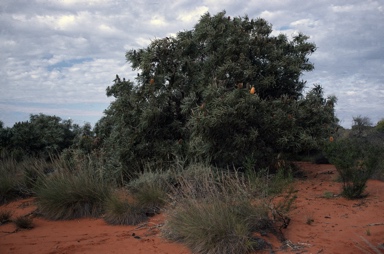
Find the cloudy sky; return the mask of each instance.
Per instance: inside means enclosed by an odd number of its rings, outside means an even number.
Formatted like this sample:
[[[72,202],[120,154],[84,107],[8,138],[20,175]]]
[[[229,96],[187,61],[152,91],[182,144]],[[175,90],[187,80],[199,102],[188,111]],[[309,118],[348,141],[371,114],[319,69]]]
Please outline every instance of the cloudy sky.
[[[93,126],[101,116],[112,100],[105,95],[105,88],[111,84],[116,74],[132,80],[134,75],[125,59],[125,52],[130,49],[146,47],[153,39],[174,35],[179,31],[192,29],[202,14],[209,12],[213,15],[223,10],[230,16],[242,16],[246,14],[251,18],[264,18],[273,25],[274,34],[284,33],[290,36],[298,32],[308,35],[318,48],[310,59],[315,65],[315,70],[302,76],[307,82],[308,89],[314,84],[321,84],[324,88],[326,95],[336,95],[338,99],[336,113],[344,127],[350,127],[354,116],[368,116],[374,124],[384,117],[384,2],[380,0],[332,0],[312,1],[294,0],[244,1],[214,0],[74,0],[0,0],[0,119],[7,126],[11,127],[15,122],[28,120],[30,114],[43,113],[49,115],[56,115],[64,119],[72,118],[79,125],[89,121]]]

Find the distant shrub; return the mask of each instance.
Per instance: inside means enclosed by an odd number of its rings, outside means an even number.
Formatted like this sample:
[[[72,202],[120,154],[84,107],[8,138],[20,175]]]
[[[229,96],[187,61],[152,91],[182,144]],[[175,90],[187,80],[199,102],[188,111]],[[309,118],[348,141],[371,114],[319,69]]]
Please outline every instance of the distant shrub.
[[[357,138],[349,138],[345,139],[342,139],[331,142],[326,146],[326,150],[327,156],[332,164],[334,164],[338,172],[343,183],[342,195],[350,199],[360,198],[365,196],[364,192],[366,188],[366,183],[368,180],[374,173],[379,165],[380,151],[376,146],[373,146],[368,142],[363,139]]]

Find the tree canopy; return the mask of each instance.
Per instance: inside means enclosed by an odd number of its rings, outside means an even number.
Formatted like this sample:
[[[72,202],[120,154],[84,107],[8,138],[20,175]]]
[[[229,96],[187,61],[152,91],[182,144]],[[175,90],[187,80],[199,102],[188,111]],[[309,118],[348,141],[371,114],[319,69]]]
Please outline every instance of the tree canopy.
[[[278,154],[315,149],[334,132],[337,122],[334,112],[335,97],[324,98],[323,90],[319,84],[304,95],[305,81],[300,78],[303,73],[315,69],[308,57],[316,50],[315,44],[308,41],[308,37],[302,34],[297,34],[290,39],[284,34],[272,36],[272,27],[264,18],[251,19],[247,16],[231,18],[223,11],[213,16],[206,12],[192,30],[178,32],[175,37],[167,37],[153,40],[147,48],[129,50],[126,54],[127,60],[138,74],[135,81],[126,81],[116,77],[115,83],[107,89],[107,95],[115,97],[104,116],[97,124],[95,130],[113,167],[129,173],[142,168],[145,161],[163,163],[177,160],[188,161],[202,160],[220,166],[234,165],[240,167],[250,164],[254,168],[269,166],[274,163]]]
[[[31,114],[29,121],[18,122],[14,124],[12,128],[4,128],[0,123],[0,150],[4,151],[19,159],[25,156],[42,156],[46,158],[60,153],[65,149],[75,145],[81,148],[83,148],[78,140],[83,128],[82,128],[75,124],[73,124],[71,120],[63,120],[57,116],[51,116],[39,113],[41,114]],[[89,130],[90,125],[85,125],[84,129],[88,126]]]

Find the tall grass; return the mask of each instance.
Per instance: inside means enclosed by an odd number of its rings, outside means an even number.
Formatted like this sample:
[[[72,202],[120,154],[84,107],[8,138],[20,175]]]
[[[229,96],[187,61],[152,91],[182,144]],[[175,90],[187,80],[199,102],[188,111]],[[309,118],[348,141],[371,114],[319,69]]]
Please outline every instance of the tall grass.
[[[3,151],[0,154],[0,204],[6,202],[10,201],[16,198],[21,197],[34,196],[34,187],[36,183],[40,177],[48,174],[54,170],[51,162],[41,158],[36,157],[32,157],[22,156],[22,159],[16,159],[13,155]]]
[[[55,163],[55,172],[50,175],[41,177],[36,187],[36,192],[38,209],[46,218],[54,220],[61,220],[92,216],[98,216],[103,213],[105,200],[110,196],[111,190],[111,186],[109,182],[104,180],[98,172],[96,171],[87,157],[84,157],[74,166],[65,159],[61,158]]]
[[[252,179],[238,172],[222,171],[201,165],[194,165],[177,174],[177,181],[172,190],[170,196],[173,202],[166,212],[167,219],[163,229],[163,235],[168,239],[181,242],[188,246],[194,253],[246,253],[269,246],[263,240],[254,237],[254,232],[269,232],[274,234],[278,232],[274,221],[270,216],[271,212],[269,204],[264,193],[257,195],[255,191],[260,191],[268,185],[258,178]]]
[[[19,196],[19,186],[21,182],[20,176],[18,176],[17,166],[15,161],[11,159],[7,159],[0,162],[0,204],[6,203],[7,202],[13,199],[18,196]]]

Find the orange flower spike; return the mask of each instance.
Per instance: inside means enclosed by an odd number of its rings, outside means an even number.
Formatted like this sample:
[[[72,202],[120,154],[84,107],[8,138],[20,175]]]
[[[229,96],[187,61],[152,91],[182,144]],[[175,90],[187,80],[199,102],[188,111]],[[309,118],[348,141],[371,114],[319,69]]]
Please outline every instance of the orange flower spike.
[[[255,94],[255,87],[252,87],[250,91],[250,94]]]
[[[335,139],[331,136],[329,139],[330,142],[333,142],[334,140]]]

